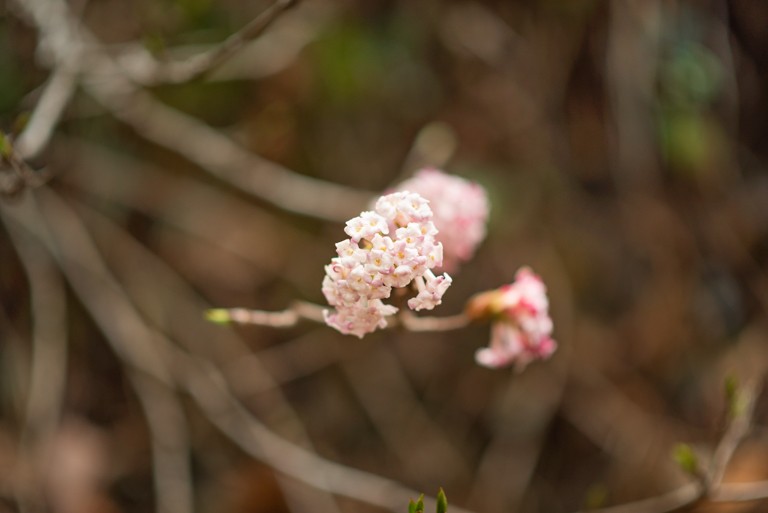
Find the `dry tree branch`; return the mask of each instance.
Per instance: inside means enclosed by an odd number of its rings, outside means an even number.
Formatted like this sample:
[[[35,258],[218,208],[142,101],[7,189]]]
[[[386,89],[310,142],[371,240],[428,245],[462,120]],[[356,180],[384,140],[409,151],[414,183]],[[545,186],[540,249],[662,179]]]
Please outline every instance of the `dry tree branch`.
[[[752,422],[757,391],[756,385],[752,383],[744,387],[740,394],[735,410],[731,416],[729,425],[716,447],[711,465],[703,473],[703,479],[692,482],[659,496],[606,508],[589,510],[593,513],[663,513],[675,511],[694,504],[705,501],[715,503],[743,502],[768,499],[768,481],[744,483],[721,483],[726,468],[737,448],[749,432]]]
[[[6,229],[16,250],[28,279],[30,293],[32,318],[31,353],[29,360],[29,380],[22,429],[19,439],[19,450],[25,461],[31,461],[30,487],[20,486],[17,494],[20,511],[36,511],[43,509],[44,499],[40,484],[45,481],[48,461],[51,455],[51,443],[61,417],[67,374],[67,318],[66,295],[63,281],[55,265],[45,249],[39,242],[12,224],[6,223]]]
[[[146,270],[151,271],[151,266],[147,265],[146,258],[140,258],[133,253],[142,247],[137,244],[132,244],[130,248],[124,243],[118,243],[122,249],[120,253],[126,253],[132,255],[130,258],[133,262],[141,262],[140,266]],[[316,316],[319,312],[316,306],[299,303],[296,307],[299,311],[305,309],[304,316]],[[220,377],[221,382],[224,383],[225,390],[229,391],[225,379],[219,370],[209,362],[204,363],[209,367],[211,372],[213,372]],[[181,361],[188,359],[183,352],[169,348],[165,353],[170,355],[172,351],[180,353],[173,357],[173,362]],[[250,422],[258,422],[252,414],[243,408],[243,410],[250,420]],[[306,482],[299,476],[288,472],[285,474]],[[393,501],[392,508],[401,508],[403,502],[396,504]],[[314,454],[298,446],[295,447],[309,454],[314,456]],[[231,400],[242,407],[237,399],[232,395]],[[319,488],[323,490],[335,492],[335,490],[327,488]],[[217,418],[209,419],[216,424]],[[170,341],[164,345],[171,347]],[[412,496],[415,492],[409,492],[407,494]],[[110,244],[116,243],[117,239],[115,239]],[[169,285],[164,282],[164,288]],[[264,429],[268,428],[260,423]],[[271,460],[266,462],[272,465]],[[407,503],[407,498],[403,499]],[[250,455],[254,453],[249,451]],[[115,315],[119,315],[116,311]],[[406,493],[402,496],[406,497]],[[163,341],[166,338],[162,337]],[[225,431],[229,435],[230,433]],[[231,392],[226,392],[230,394]],[[309,484],[314,484],[310,482]]]
[[[46,146],[65,108],[76,90],[78,73],[72,58],[67,62],[57,65],[45,87],[37,104],[34,109],[26,126],[13,143],[15,148],[21,158],[26,159],[34,158],[41,153]]]
[[[39,222],[28,212],[21,212],[5,207],[4,211],[38,236],[55,257],[73,288],[97,321],[103,321],[106,313],[112,321],[121,319],[142,332],[134,333],[124,328],[109,331],[106,336],[120,335],[120,340],[110,339],[120,346],[128,342],[124,338],[128,333],[150,340],[160,362],[172,361],[181,367],[180,375],[173,380],[163,373],[157,383],[171,389],[176,381],[189,392],[211,422],[249,454],[284,474],[316,488],[371,504],[389,510],[399,512],[407,501],[418,494],[397,482],[327,460],[277,435],[252,415],[229,390],[223,375],[212,363],[178,349],[162,335],[145,325],[117,285],[81,226],[69,225],[70,222],[79,223],[72,212],[66,213],[55,206],[56,210],[56,222],[64,223],[67,243],[62,245],[62,232],[57,239],[41,230]],[[130,365],[147,376],[158,373],[157,367],[146,358],[137,357],[135,350],[128,354],[118,351]],[[453,505],[451,513],[470,513],[466,510]],[[46,193],[46,203],[53,198],[52,193]],[[53,220],[50,211],[46,218],[49,223]],[[54,201],[61,207],[65,207],[58,199]],[[134,338],[131,343],[142,342]]]
[[[659,513],[672,512],[693,504],[700,500],[701,494],[701,485],[697,482],[692,482],[674,490],[658,496],[638,501],[605,508],[588,510],[579,513]]]
[[[332,221],[344,221],[352,214],[363,210],[370,200],[372,193],[355,190],[344,186],[298,174],[252,154],[227,137],[201,122],[161,103],[135,85],[126,75],[125,71],[108,56],[96,38],[73,17],[62,0],[16,0],[20,7],[31,17],[45,39],[57,62],[64,62],[82,48],[89,48],[80,56],[86,61],[81,68],[89,71],[82,76],[84,88],[118,119],[131,126],[144,138],[178,153],[218,178],[252,195],[285,210]]]
[[[67,12],[64,4],[49,4],[31,1],[27,3],[20,2],[20,8],[36,21],[49,17],[47,24],[52,30],[41,31],[38,44],[38,52],[44,55],[55,55],[52,64],[53,71],[26,125],[14,142],[13,150],[21,160],[33,158],[40,154],[46,146],[65,108],[73,96],[77,86],[81,61],[82,47],[65,24],[57,24],[57,16]]]
[[[309,253],[324,252],[327,248],[279,215],[272,214],[254,203],[190,176],[173,173],[136,160],[132,156],[81,140],[58,137],[57,142],[63,142],[63,152],[84,156],[58,178],[90,197],[141,212],[157,221],[160,231],[182,236],[186,242],[207,247],[255,267],[261,273],[279,277],[302,291],[308,284],[303,273],[287,272],[298,259]],[[261,245],[253,235],[259,233],[259,240],[281,240],[279,245]],[[168,201],[168,194],[174,191],[174,201]],[[144,185],[151,184],[151,191]]]
[[[170,389],[167,385],[142,372],[135,371],[129,371],[129,378],[145,414],[152,442],[152,470],[154,477],[157,504],[156,508],[159,513],[192,513],[194,509],[194,493],[190,463],[190,443],[185,412],[174,390]]]
[[[757,387],[756,383],[749,383],[731,400],[736,404],[728,405],[729,424],[716,448],[708,471],[705,475],[706,479],[706,496],[716,492],[721,485],[727,466],[732,458],[734,453],[751,429],[757,395]]]
[[[436,421],[429,413],[417,394],[391,344],[382,344],[360,352],[352,357],[342,359],[339,363],[353,394],[382,439],[408,475],[425,482],[464,482],[472,475],[472,469],[461,449],[449,436],[445,426]],[[351,352],[350,348],[340,351]]]
[[[116,225],[109,223],[111,231],[121,231],[121,236],[117,238],[117,233],[106,242],[112,247],[120,247],[119,253],[125,255],[127,259],[134,263],[132,267],[138,266],[143,269],[145,273],[155,274],[160,263],[147,249],[131,240],[129,244],[129,237]],[[255,317],[261,317],[265,316],[272,322],[276,320],[282,324],[284,317],[311,319],[318,322],[322,322],[322,308],[311,303],[297,302],[292,306],[293,310],[283,312],[258,312]],[[226,378],[220,370],[210,363],[203,363],[218,376],[225,389],[235,403],[241,403],[229,389]],[[257,354],[251,354],[247,357],[249,361],[249,374],[264,373],[258,360],[261,357]],[[165,290],[178,288],[179,284],[173,285],[168,279],[152,278],[152,283],[159,284]],[[267,387],[274,388],[274,384],[268,383],[269,377],[261,378],[254,389],[262,391]],[[256,421],[254,415],[243,408],[244,414],[248,415],[248,422]],[[173,358],[174,361],[181,361],[189,358],[182,355]],[[174,299],[169,298],[165,300],[177,303],[182,302],[182,298]],[[295,311],[301,313],[301,317],[288,315]],[[393,508],[402,507],[402,504],[393,504]],[[100,223],[106,229],[106,219]],[[334,489],[321,488],[325,490],[336,493]],[[210,418],[215,425],[218,418]],[[224,431],[229,436],[233,436],[230,432]],[[153,263],[149,261],[150,256],[155,262]],[[242,358],[238,358],[238,362],[242,363]],[[252,452],[248,451],[252,455],[260,457]],[[198,312],[204,307],[197,307]],[[125,279],[130,281],[129,275]],[[225,341],[219,340],[219,344]],[[87,216],[90,221],[91,216]],[[169,268],[167,272],[172,272]]]
[[[28,279],[31,299],[32,319],[32,346],[30,378],[25,416],[25,430],[32,443],[44,443],[55,430],[61,410],[66,379],[67,330],[66,325],[67,312],[64,286],[57,270],[44,248],[33,238],[9,223],[6,227],[16,249]]]
[[[177,355],[185,368],[185,384],[187,389],[212,422],[248,453],[260,460],[268,463],[275,469],[310,485],[395,512],[401,512],[404,504],[418,493],[394,481],[366,472],[332,462],[291,443],[275,434],[251,415],[228,390],[223,376],[209,362],[189,356]],[[460,507],[452,506],[451,513],[470,513]]]
[[[397,320],[406,330],[416,332],[430,332],[451,331],[467,327],[471,321],[464,313],[443,317],[417,316],[407,311],[403,311],[397,316]]]
[[[268,7],[239,31],[233,34],[221,43],[202,53],[180,61],[160,61],[152,59],[147,59],[142,62],[143,66],[134,69],[132,78],[144,85],[153,85],[161,83],[180,83],[189,81],[199,78],[213,70],[225,62],[242,49],[245,45],[258,37],[277,19],[288,9],[296,4],[298,0],[277,0]]]
[[[237,80],[256,80],[273,75],[285,69],[294,62],[303,49],[318,37],[338,7],[326,2],[304,2],[300,9],[292,11],[290,16],[281,17],[279,25],[263,32],[262,35],[247,43],[223,63],[205,75],[205,82]],[[106,46],[107,51],[114,56],[116,63],[129,74],[133,81],[143,85],[152,79],[152,72],[161,65],[142,43],[133,42],[119,45],[118,47]],[[218,44],[208,45],[185,45],[163,48],[163,57],[169,61],[182,61],[193,56],[211,52]]]
[[[210,339],[194,328],[176,333],[169,318],[177,313],[183,318],[198,314],[207,306],[196,300],[195,293],[165,264],[144,246],[132,238],[124,229],[93,210],[82,207],[77,209],[85,230],[100,235],[104,244],[118,248],[117,254],[125,258],[115,258],[110,263],[115,273],[120,272],[123,281],[119,284],[116,277],[109,277],[118,287],[122,285],[133,304],[131,305],[164,347],[164,354],[169,355],[176,351],[168,336],[160,333],[173,333],[173,338],[183,338],[185,346],[194,351],[195,341],[202,341],[203,346],[210,347]],[[281,391],[275,386],[263,365],[254,356],[249,365],[250,377],[257,383],[271,390],[275,402],[270,402],[269,417],[278,417],[285,430],[295,435],[301,443],[311,448],[312,443],[299,417]],[[313,510],[322,513],[338,513],[339,509],[333,497],[324,490],[310,489],[301,494],[294,494],[296,486],[287,477],[277,475],[278,482],[286,495],[291,494],[296,502],[310,501]],[[236,337],[225,335],[218,338],[216,346],[231,353],[233,348],[237,355],[239,361],[242,355],[251,355],[246,345]],[[170,314],[161,304],[153,308],[140,298],[146,298],[148,293],[153,297],[159,297],[154,287],[160,287],[164,290],[159,302],[175,305]],[[150,283],[154,290],[146,290],[142,283]],[[92,239],[88,242],[96,248],[96,241]],[[148,282],[140,277],[151,276]],[[141,269],[137,276],[136,269]]]
[[[43,200],[40,210],[36,209],[32,198],[21,208],[5,208],[3,212],[37,236],[57,261],[76,294],[101,328],[114,351],[125,361],[130,363],[128,375],[146,416],[152,439],[152,452],[157,508],[161,513],[190,513],[193,509],[193,496],[187,432],[183,409],[172,391],[173,383],[170,371],[165,364],[166,360],[156,347],[154,334],[146,327],[138,315],[130,309],[128,300],[120,288],[108,279],[109,273],[74,215],[51,191],[40,191]],[[114,308],[124,308],[120,316],[113,316]],[[76,255],[72,250],[73,246],[78,248]]]
[[[103,80],[99,79],[87,80],[84,88],[118,119],[134,128],[139,135],[152,142],[176,152],[221,180],[284,210],[333,221],[345,221],[352,215],[363,210],[374,194],[365,192],[295,173],[277,164],[250,153],[226,136],[196,119],[164,105],[145,92],[136,89],[124,78],[112,74]],[[114,66],[107,61],[102,60],[108,69]]]

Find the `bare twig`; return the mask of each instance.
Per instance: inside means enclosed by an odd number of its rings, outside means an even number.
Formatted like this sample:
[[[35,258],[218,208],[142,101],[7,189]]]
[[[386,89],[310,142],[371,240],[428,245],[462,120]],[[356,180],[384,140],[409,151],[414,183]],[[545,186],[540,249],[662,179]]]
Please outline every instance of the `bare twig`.
[[[295,272],[294,262],[307,254],[321,254],[327,248],[279,215],[275,215],[246,199],[242,199],[212,184],[181,174],[175,174],[106,147],[80,140],[60,138],[56,142],[64,141],[63,151],[82,156],[58,178],[73,185],[88,195],[121,207],[139,211],[157,220],[157,229],[160,234],[170,233],[207,252],[212,249],[224,256],[252,265],[262,272],[289,282],[299,291],[307,286],[305,274]],[[265,245],[259,241],[280,239],[280,245]],[[174,190],[174,201],[168,201],[168,194]],[[147,191],[146,183],[152,183],[151,194]],[[254,232],[260,234],[258,238],[251,237]]]
[[[225,380],[217,370],[207,362],[196,358],[179,355],[177,360],[185,366],[186,387],[212,422],[252,456],[268,463],[277,470],[313,486],[395,512],[400,512],[409,499],[419,494],[394,481],[332,462],[291,443],[276,435],[251,415],[231,394],[227,389]],[[451,513],[468,513],[468,511],[452,504]]]
[[[755,501],[768,499],[768,481],[759,481],[757,482],[731,483],[723,484],[717,489],[712,492],[709,500],[713,502],[730,503]]]
[[[205,76],[205,82],[237,80],[256,80],[279,73],[295,61],[300,52],[320,34],[338,7],[330,3],[306,2],[300,8],[280,20],[280,24],[243,46],[225,62],[211,70]],[[136,82],[140,84],[152,83],[156,70],[163,65],[147,49],[145,45],[136,42],[121,45],[117,48],[105,47],[110,54],[114,56],[116,63]],[[213,52],[218,45],[186,45],[163,48],[162,55],[168,61],[181,62],[194,56]]]
[[[702,501],[721,503],[754,501],[768,499],[768,482],[736,483],[721,483],[726,468],[736,449],[750,430],[756,397],[756,387],[754,383],[744,387],[740,394],[739,403],[736,410],[731,416],[729,425],[716,447],[712,462],[704,474],[704,479],[693,482],[661,495],[643,500],[601,509],[589,510],[593,513],[663,513],[675,511]]]
[[[4,213],[8,214],[37,236],[55,257],[75,292],[103,331],[117,354],[132,366],[128,373],[147,418],[152,436],[155,487],[159,511],[166,513],[188,513],[192,511],[191,471],[189,467],[187,435],[183,412],[171,390],[173,383],[170,372],[155,343],[156,335],[148,329],[137,314],[130,308],[128,300],[122,291],[109,277],[109,273],[93,247],[74,214],[50,192],[41,191],[44,208],[41,215],[36,209],[31,199],[20,209],[5,208]],[[113,316],[114,308],[124,308],[120,316]],[[72,251],[73,246],[79,248],[76,253]]]
[[[146,324],[174,333],[173,322],[169,322],[169,316],[166,305],[175,305],[174,312],[184,311],[179,317],[190,318],[205,308],[195,296],[194,292],[168,267],[142,245],[130,237],[122,228],[90,209],[81,206],[78,211],[84,222],[84,227],[101,236],[103,243],[121,249],[116,253],[125,257],[112,260],[111,267],[122,272],[123,286],[135,305],[131,305],[145,319]],[[299,442],[311,448],[312,443],[299,417],[279,388],[274,385],[267,371],[254,354],[234,335],[225,332],[219,334],[216,346],[236,352],[235,358],[242,362],[242,355],[252,356],[249,362],[249,380],[271,391],[269,406],[269,418],[277,417],[282,428],[295,436]],[[298,502],[311,500],[313,511],[320,513],[339,513],[339,509],[333,497],[327,491],[312,488],[292,498]],[[142,286],[147,280],[136,279],[135,268],[141,268],[140,276],[152,276],[149,282],[153,287],[160,286],[168,296],[159,301],[155,308],[146,308],[147,291],[153,298],[157,297],[157,290],[148,291]],[[193,347],[196,340],[203,339],[205,346],[210,347],[210,340],[194,328],[174,335],[184,339],[184,346]],[[173,354],[176,350],[168,338],[152,328],[166,355]],[[277,476],[279,484],[286,494],[297,488],[284,476]],[[115,315],[119,317],[121,312],[116,311]],[[90,245],[96,245],[94,239]]]
[[[116,118],[133,127],[142,137],[176,152],[220,179],[254,196],[262,199],[284,210],[334,221],[344,221],[364,209],[374,194],[365,192],[295,173],[281,166],[250,153],[224,135],[194,118],[166,106],[153,98],[147,93],[133,88],[127,80],[111,73],[109,78],[104,80],[90,80],[85,83],[86,90],[112,113]],[[113,67],[108,61],[103,61],[108,69]]]
[[[752,382],[737,393],[737,397],[733,399],[737,404],[728,405],[730,420],[728,427],[721,439],[715,451],[707,475],[707,494],[710,495],[715,492],[721,484],[728,464],[737,448],[750,431],[753,417],[756,397],[756,385]]]
[[[654,497],[638,501],[606,508],[587,510],[591,513],[659,513],[672,512],[695,503],[701,498],[702,487],[699,482],[692,482],[667,493]],[[580,513],[587,513],[586,510]]]
[[[75,91],[77,83],[77,73],[71,61],[59,65],[55,68],[26,126],[16,139],[14,146],[22,158],[27,159],[36,157],[46,146],[66,106],[69,102]]]
[[[229,37],[218,45],[203,53],[195,55],[183,61],[147,61],[152,64],[141,69],[141,74],[133,78],[146,85],[161,83],[180,83],[196,79],[216,68],[242,49],[245,45],[258,37],[285,11],[296,4],[297,0],[277,0],[240,30]]]
[[[382,344],[359,352],[341,348],[340,352],[353,353],[352,357],[344,358],[341,362],[341,367],[350,384],[350,388],[383,440],[405,469],[409,476],[427,482],[455,482],[468,479],[472,472],[464,454],[449,437],[444,426],[434,420],[425,409],[390,344]]]
[[[51,444],[60,419],[66,386],[67,362],[66,296],[63,282],[59,273],[44,247],[36,240],[13,224],[6,223],[6,227],[28,278],[31,302],[32,326],[30,366],[23,427],[19,442],[21,453],[30,464],[30,481],[28,491],[22,486],[17,493],[21,512],[42,510],[44,501],[41,485],[44,481],[51,455]]]
[[[464,328],[470,324],[470,320],[464,313],[443,317],[419,317],[407,311],[401,311],[397,318],[402,326],[408,331],[419,332],[430,332],[451,331]]]
[[[53,73],[45,87],[28,123],[14,143],[14,149],[21,159],[35,158],[45,147],[66,106],[74,94],[78,80],[79,67],[81,64],[82,46],[74,35],[69,24],[59,22],[59,18],[69,14],[64,3],[50,3],[43,1],[20,2],[22,9],[36,22],[43,22],[47,30],[41,30],[38,47],[38,54],[44,57],[56,56],[52,60]]]
[[[142,336],[150,338],[161,362],[166,361],[165,355],[172,357],[172,361],[183,369],[178,378],[180,383],[192,396],[213,423],[248,453],[270,465],[276,470],[319,489],[355,499],[393,511],[401,511],[404,504],[418,493],[396,482],[327,460],[279,436],[250,414],[229,391],[225,379],[217,368],[208,362],[177,349],[161,334],[151,330],[142,323]],[[39,222],[17,215],[16,218],[40,237],[62,266],[64,272],[75,290],[98,321],[102,317],[101,310],[114,314],[109,318],[132,319],[137,315],[132,306],[121,298],[122,294],[101,260],[90,261],[89,253],[94,256],[95,249],[90,241],[83,239],[83,234],[67,232],[68,244],[62,249],[56,241],[39,229]],[[126,361],[148,375],[158,373],[157,368],[146,359],[126,354]],[[73,220],[59,211],[59,221],[66,223]],[[468,511],[453,505],[452,513],[468,513]],[[172,387],[175,381],[161,380],[166,387]],[[99,308],[93,303],[97,300],[105,305]],[[75,247],[78,257],[72,254]]]
[[[30,382],[26,410],[26,430],[34,442],[45,442],[55,430],[62,404],[66,378],[66,354],[67,350],[66,325],[66,304],[64,288],[61,278],[49,256],[42,246],[31,237],[13,225],[6,226],[29,279],[33,325]]]
[[[194,512],[193,501],[194,496],[189,458],[190,444],[186,416],[181,404],[174,391],[165,384],[144,373],[131,370],[128,375],[144,412],[152,440],[152,469],[154,477],[157,503],[156,509],[160,513],[190,513]]]

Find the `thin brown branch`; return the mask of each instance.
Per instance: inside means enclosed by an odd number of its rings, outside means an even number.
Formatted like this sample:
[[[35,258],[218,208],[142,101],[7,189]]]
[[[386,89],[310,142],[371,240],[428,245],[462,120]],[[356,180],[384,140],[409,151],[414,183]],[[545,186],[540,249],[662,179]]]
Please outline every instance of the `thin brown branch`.
[[[718,489],[713,491],[709,500],[713,502],[723,503],[744,502],[763,500],[768,499],[768,481],[759,481],[755,482],[731,483],[722,484]]]
[[[49,141],[56,126],[65,108],[74,94],[77,84],[77,72],[71,61],[58,65],[54,70],[35,107],[26,126],[16,139],[14,145],[21,158],[26,159],[34,158],[43,151]]]
[[[658,496],[638,501],[605,508],[589,510],[589,513],[663,513],[676,511],[682,508],[693,504],[701,499],[702,493],[702,488],[698,482],[693,482],[669,492]],[[586,510],[579,513],[588,513]]]
[[[83,68],[89,71],[83,75],[83,85],[89,93],[118,119],[131,126],[144,138],[178,153],[218,178],[254,196],[262,199],[284,210],[334,221],[344,221],[363,209],[369,202],[372,194],[299,174],[252,154],[224,135],[194,118],[165,105],[137,87],[114,60],[108,56],[97,39],[75,19],[61,0],[32,0],[16,2],[33,20],[46,40],[57,43],[48,45],[58,62],[64,62],[79,48],[88,48]]]
[[[221,43],[205,52],[181,61],[150,61],[151,65],[142,70],[141,74],[133,77],[143,84],[150,85],[161,83],[181,83],[199,78],[213,70],[231,58],[247,44],[259,36],[288,9],[296,4],[298,0],[277,0],[239,31],[233,34]]]
[[[728,405],[730,420],[728,427],[722,437],[714,453],[707,476],[708,494],[715,492],[721,483],[727,467],[735,451],[749,432],[752,424],[756,397],[756,387],[755,383],[750,383],[737,392],[737,396],[733,400],[736,404]]]
[[[360,407],[364,410],[381,438],[399,461],[408,476],[423,482],[465,482],[473,472],[465,457],[446,431],[448,427],[436,421],[426,410],[399,359],[392,344],[380,344],[373,347],[360,346],[353,349],[341,347],[338,351],[348,356],[340,361],[340,366]]]
[[[5,208],[4,213],[18,222],[41,240],[56,260],[76,294],[104,333],[114,351],[129,364],[128,375],[137,393],[137,397],[146,415],[152,438],[153,463],[158,510],[164,513],[188,513],[192,511],[193,496],[186,425],[182,409],[172,391],[173,381],[165,359],[156,345],[156,334],[149,330],[140,317],[130,306],[129,300],[113,280],[75,215],[52,192],[40,190],[43,208],[38,210],[32,197],[19,208]],[[113,315],[116,308],[121,310],[121,316]]]
[[[210,338],[202,331],[195,327],[195,321],[183,324],[189,327],[179,332],[173,327],[178,325],[169,319],[177,315],[182,318],[196,317],[205,306],[192,289],[175,272],[144,246],[130,236],[123,228],[91,209],[81,205],[77,210],[88,230],[99,237],[100,242],[110,247],[120,247],[117,253],[123,258],[114,258],[110,263],[116,274],[120,272],[121,284],[133,303],[133,307],[151,328],[166,355],[178,351],[168,337],[159,330],[173,334],[173,338],[183,338],[184,345],[192,350],[202,347],[211,348]],[[221,330],[217,335],[217,353],[228,352],[227,360],[236,359],[239,363],[248,355],[248,378],[239,380],[239,387],[246,381],[263,389],[270,388],[269,418],[279,422],[280,429],[291,433],[298,442],[311,450],[312,442],[300,418],[280,389],[274,383],[266,368],[241,340],[231,332]],[[297,501],[310,500],[313,511],[320,513],[339,513],[339,508],[333,496],[325,490],[311,488],[305,490],[298,496],[292,497]],[[290,483],[288,478],[277,476],[279,485],[286,495],[296,490],[295,483]],[[150,296],[158,300],[148,306],[146,298]],[[162,299],[158,298],[158,287],[163,290]],[[199,321],[206,328],[210,327],[203,321]],[[116,310],[115,315],[119,317],[122,313]],[[92,240],[90,244],[95,246],[97,240]],[[151,276],[149,282],[145,279],[147,275]]]
[[[266,463],[279,472],[319,489],[399,512],[409,499],[418,495],[416,491],[407,488],[397,482],[327,460],[277,435],[251,414],[230,391],[221,372],[212,364],[178,349],[161,334],[141,323],[143,333],[134,335],[148,337],[160,362],[173,361],[182,371],[173,381],[160,381],[165,387],[172,387],[177,382],[190,393],[211,422],[249,454]],[[59,238],[54,239],[39,229],[40,221],[27,218],[17,212],[15,217],[41,239],[59,262],[72,287],[98,322],[102,317],[101,308],[97,307],[94,300],[100,301],[113,320],[119,318],[131,322],[138,314],[132,305],[121,298],[122,292],[97,254],[92,242],[84,237],[80,227],[69,233],[75,225],[68,225],[66,243]],[[157,368],[146,359],[127,354],[126,361],[146,375],[157,372]],[[58,210],[58,220],[67,224],[75,219]],[[469,513],[455,504],[451,509],[452,513]],[[121,346],[127,341],[122,340],[117,343]],[[46,221],[51,221],[50,215],[46,215]]]
[[[129,378],[144,412],[152,440],[152,469],[154,476],[157,501],[157,512],[164,513],[194,512],[193,501],[194,494],[189,460],[190,444],[186,416],[179,400],[174,391],[145,373],[129,370]]]
[[[247,151],[229,138],[194,118],[169,107],[156,100],[146,92],[135,89],[127,80],[112,73],[108,79],[88,80],[85,84],[86,90],[119,120],[133,127],[139,135],[150,141],[176,152],[218,178],[254,196],[285,210],[332,221],[345,221],[365,208],[373,194],[296,173]],[[105,60],[105,68],[111,69],[112,65]]]
[[[285,69],[293,63],[304,48],[320,35],[340,6],[325,2],[304,2],[299,9],[293,10],[289,16],[281,16],[279,26],[272,26],[260,36],[246,44],[227,60],[210,71],[205,77],[206,82],[238,80],[256,80],[271,76]],[[152,83],[155,70],[162,65],[147,49],[143,43],[120,44],[118,48],[106,47],[117,63],[137,84]],[[164,48],[162,53],[166,61],[179,62],[213,51],[218,44],[202,45],[184,45]]]
[[[416,332],[432,332],[451,331],[461,329],[468,326],[471,321],[464,313],[443,317],[423,317],[417,316],[407,311],[402,311],[397,318],[405,330]]]
[[[370,473],[350,468],[330,461],[291,443],[275,434],[250,414],[228,390],[224,378],[215,367],[203,360],[179,354],[176,359],[185,369],[185,386],[209,419],[250,455],[269,464],[275,469],[310,485],[389,510],[396,512],[402,511],[403,505],[419,494],[396,482]],[[452,505],[451,513],[469,513],[465,509]]]
[[[66,322],[67,312],[64,285],[59,274],[47,253],[34,239],[14,226],[8,225],[8,230],[29,280],[33,324],[30,382],[26,408],[26,430],[35,442],[44,442],[54,432],[60,414],[66,378],[66,355],[67,351]]]
[[[739,392],[735,411],[731,415],[728,427],[717,445],[711,464],[703,474],[703,478],[661,495],[643,500],[601,509],[589,510],[593,513],[663,513],[676,511],[703,501],[715,503],[742,502],[768,499],[768,482],[736,483],[721,483],[725,470],[735,451],[749,432],[752,422],[756,397],[756,386],[752,382]]]
[[[22,264],[29,283],[32,322],[31,349],[29,360],[29,375],[22,429],[19,440],[20,452],[24,461],[30,461],[29,486],[18,486],[17,499],[21,513],[43,510],[44,498],[41,488],[47,474],[53,440],[61,417],[67,374],[67,318],[66,295],[63,281],[52,259],[41,244],[22,230],[10,223],[4,223]]]

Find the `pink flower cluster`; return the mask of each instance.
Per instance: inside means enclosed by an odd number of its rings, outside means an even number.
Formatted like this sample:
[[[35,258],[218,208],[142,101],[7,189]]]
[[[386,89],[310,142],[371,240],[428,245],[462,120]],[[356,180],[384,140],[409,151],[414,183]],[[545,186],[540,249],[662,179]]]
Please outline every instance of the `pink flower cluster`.
[[[450,271],[455,270],[460,263],[470,260],[474,254],[476,248],[486,236],[486,224],[489,213],[489,203],[484,189],[478,184],[459,177],[446,174],[434,168],[426,168],[416,173],[414,177],[405,181],[398,186],[398,190],[408,190],[418,193],[429,201],[434,214],[433,220],[440,232],[438,238],[444,248],[444,259],[442,267]]]
[[[324,311],[326,323],[343,333],[360,336],[386,326],[386,317],[397,312],[397,308],[382,301],[390,296],[393,287],[404,287],[414,281],[419,294],[408,301],[408,306],[413,310],[431,309],[440,304],[443,295],[452,282],[448,274],[435,276],[431,269],[441,265],[443,260],[443,246],[434,239],[438,232],[432,220],[433,214],[427,200],[415,193],[403,191],[380,197],[373,211],[367,211],[348,221],[345,230],[349,238],[336,244],[337,255],[325,269],[326,274],[321,288],[329,304],[335,307],[335,312]]]
[[[529,268],[525,267],[517,271],[514,283],[506,285],[497,290],[480,294],[471,300],[467,310],[470,317],[489,316],[494,320],[491,329],[491,339],[489,347],[478,350],[475,355],[477,363],[484,366],[494,368],[515,364],[518,370],[524,369],[532,360],[549,358],[558,346],[551,336],[553,324],[548,312],[549,303],[546,293],[546,288],[540,277]]]

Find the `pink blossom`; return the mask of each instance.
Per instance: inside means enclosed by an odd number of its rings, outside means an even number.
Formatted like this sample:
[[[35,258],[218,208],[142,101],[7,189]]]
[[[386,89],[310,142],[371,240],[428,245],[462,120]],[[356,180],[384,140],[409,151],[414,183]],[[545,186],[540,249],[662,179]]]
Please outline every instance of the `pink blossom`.
[[[424,309],[430,310],[440,304],[443,295],[452,282],[451,278],[447,273],[441,276],[436,277],[429,269],[423,276],[415,278],[415,282],[419,291],[418,295],[408,301],[408,306],[412,309],[418,311]]]
[[[443,247],[435,238],[437,230],[431,220],[433,214],[426,199],[415,193],[403,191],[380,197],[373,211],[364,212],[346,223],[345,231],[350,238],[336,244],[337,255],[325,269],[322,291],[328,302],[336,311],[323,313],[326,323],[343,333],[361,336],[387,325],[386,317],[397,313],[397,308],[381,301],[390,297],[392,287],[405,287],[414,281],[419,293],[407,303],[413,309],[431,309],[438,304],[452,281],[449,275],[435,276],[430,270],[442,264]]]
[[[402,182],[396,189],[416,192],[428,200],[434,216],[433,221],[439,232],[437,240],[443,244],[444,257],[442,267],[448,270],[455,270],[460,263],[470,260],[474,254],[476,248],[486,236],[486,224],[489,212],[489,204],[485,190],[478,184],[453,175],[446,174],[437,169],[427,168],[417,172],[414,177]]]
[[[490,316],[493,320],[489,347],[476,351],[476,363],[487,367],[496,368],[514,364],[518,370],[524,369],[531,361],[549,358],[556,349],[557,344],[551,337],[553,324],[548,312],[549,304],[544,283],[530,268],[524,267],[517,272],[514,283],[504,286],[499,289],[481,294],[471,300],[468,307],[468,313],[470,317]]]

